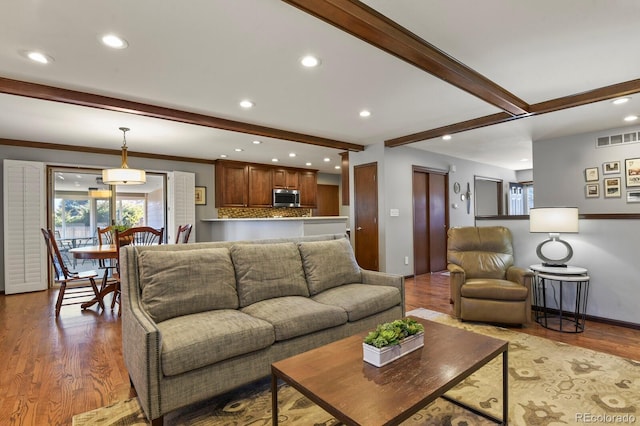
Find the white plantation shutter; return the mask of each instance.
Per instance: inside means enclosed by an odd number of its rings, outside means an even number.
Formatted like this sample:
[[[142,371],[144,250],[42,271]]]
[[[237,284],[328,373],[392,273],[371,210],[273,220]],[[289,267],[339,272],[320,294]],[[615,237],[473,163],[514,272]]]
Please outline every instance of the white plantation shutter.
[[[43,163],[35,162],[8,160],[4,159],[3,164],[3,187],[4,225],[4,285],[6,294],[11,294],[42,290],[47,289],[48,267],[46,249],[40,229],[46,226],[45,167]]]
[[[189,238],[189,242],[196,242],[195,205],[195,173],[175,171],[168,173],[168,189],[167,193],[168,219],[167,243],[171,244],[175,242],[177,227],[190,223],[193,227]]]

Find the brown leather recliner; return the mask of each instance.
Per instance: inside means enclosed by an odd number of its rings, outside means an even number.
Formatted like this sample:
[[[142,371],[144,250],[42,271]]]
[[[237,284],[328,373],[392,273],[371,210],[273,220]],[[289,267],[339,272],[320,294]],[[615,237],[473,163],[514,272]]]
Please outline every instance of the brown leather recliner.
[[[534,274],[530,271],[513,266],[512,234],[508,228],[497,226],[495,227],[462,227],[449,229],[447,252],[451,299],[453,301],[455,317],[463,320],[507,324],[525,324],[531,322],[531,287]]]

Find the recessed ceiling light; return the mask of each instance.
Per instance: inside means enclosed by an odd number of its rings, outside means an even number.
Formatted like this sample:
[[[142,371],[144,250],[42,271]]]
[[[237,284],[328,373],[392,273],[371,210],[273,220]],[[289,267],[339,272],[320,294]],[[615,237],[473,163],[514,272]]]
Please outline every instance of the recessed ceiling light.
[[[235,148],[234,151],[237,152],[242,152],[245,151],[241,148]]]
[[[326,162],[330,162],[331,161],[330,158],[326,157],[323,161]]]
[[[522,162],[526,162],[530,160],[527,158],[521,158],[520,162],[521,161]]]
[[[337,170],[341,168],[341,166],[337,165],[333,167],[335,168],[333,169],[337,169]]]
[[[310,166],[313,164],[310,162],[306,162],[305,164],[306,166]]]
[[[311,68],[316,67],[320,64],[320,60],[316,57],[311,55],[308,55],[301,58],[300,62],[304,67]]]
[[[445,135],[441,137],[443,138],[442,139],[447,141],[452,139],[452,136],[450,135]]]
[[[296,157],[296,154],[293,152],[292,152],[288,154],[290,158]]]
[[[634,121],[638,119],[638,116],[634,115],[630,115],[626,117],[625,116],[624,121],[625,121],[629,122]]]
[[[128,42],[124,39],[114,34],[106,34],[101,37],[102,43],[107,46],[116,49],[124,49],[128,47]]]
[[[272,160],[270,161],[274,162],[278,162],[279,161],[278,158],[272,158]]]
[[[262,143],[262,141],[258,140],[254,140],[252,143],[257,145]]]
[[[227,158],[227,155],[225,154],[221,154],[220,157],[223,158]]]
[[[371,116],[371,112],[367,110],[364,110],[360,111],[359,115],[364,118],[369,117]]]
[[[27,51],[22,53],[29,59],[35,62],[42,64],[48,64],[54,61],[52,57],[41,52],[35,51]]]
[[[613,104],[618,105],[626,103],[631,99],[628,97],[622,97],[624,98],[619,98],[612,101]]]
[[[246,109],[251,108],[255,105],[252,101],[248,100],[242,100],[240,103],[240,105],[241,107]]]

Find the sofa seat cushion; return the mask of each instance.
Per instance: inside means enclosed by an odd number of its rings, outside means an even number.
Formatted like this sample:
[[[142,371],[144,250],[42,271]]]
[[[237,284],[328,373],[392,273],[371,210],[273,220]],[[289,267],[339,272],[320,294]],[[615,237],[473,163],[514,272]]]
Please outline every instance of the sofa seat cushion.
[[[179,316],[217,309],[236,309],[238,305],[238,296],[236,290],[235,271],[227,248],[210,248],[204,249],[177,251],[143,251],[137,256],[140,273],[141,300],[144,307],[154,321],[159,322]]]
[[[460,290],[461,297],[479,299],[500,300],[521,301],[526,300],[528,293],[527,287],[507,280],[489,279],[484,279],[479,278],[475,279],[468,279]]]
[[[389,309],[402,303],[400,291],[397,287],[353,283],[344,285],[326,290],[312,297],[314,301],[329,305],[338,306],[347,312],[349,322],[356,321],[369,316]]]
[[[291,296],[264,300],[241,309],[242,312],[270,323],[274,328],[276,341],[282,341],[347,323],[347,313],[339,307],[322,304],[305,297]]]
[[[241,244],[233,245],[230,250],[235,270],[240,307],[244,307],[263,300],[287,296],[309,296],[299,251],[295,243],[263,244]]]
[[[309,242],[302,242],[298,244],[304,270],[310,294],[315,295],[325,290],[345,284],[357,282],[361,282],[361,273],[350,243],[345,237],[337,240]]]
[[[177,317],[157,324],[162,336],[162,349],[161,357],[162,371],[165,376],[173,376],[224,360],[268,347],[274,343],[275,339],[273,327],[268,322],[255,318],[236,310],[214,310],[195,314]]]

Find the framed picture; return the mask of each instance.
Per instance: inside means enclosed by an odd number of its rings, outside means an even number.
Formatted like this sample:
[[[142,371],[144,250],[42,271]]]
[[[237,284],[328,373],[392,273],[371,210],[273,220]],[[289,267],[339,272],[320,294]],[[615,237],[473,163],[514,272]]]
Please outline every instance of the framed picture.
[[[625,167],[626,187],[640,187],[640,158],[635,158],[631,159],[626,159],[625,163]]]
[[[206,205],[206,187],[199,186],[195,186],[195,205]]]
[[[640,203],[640,190],[633,190],[631,191],[627,191],[627,203]]]
[[[603,163],[602,167],[603,171],[603,174],[616,174],[620,173],[620,161],[614,161],[612,162],[607,162]]]
[[[588,198],[595,198],[599,197],[599,185],[597,184],[589,184],[585,185],[585,196]]]
[[[617,177],[615,178],[604,178],[604,197],[607,198],[617,197],[621,197],[621,179]]]
[[[585,171],[585,179],[587,182],[594,181],[598,181],[599,177],[598,168],[596,167],[592,167],[594,168],[586,168]]]

